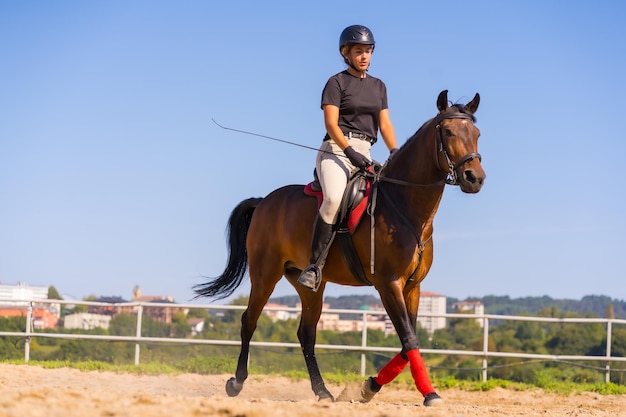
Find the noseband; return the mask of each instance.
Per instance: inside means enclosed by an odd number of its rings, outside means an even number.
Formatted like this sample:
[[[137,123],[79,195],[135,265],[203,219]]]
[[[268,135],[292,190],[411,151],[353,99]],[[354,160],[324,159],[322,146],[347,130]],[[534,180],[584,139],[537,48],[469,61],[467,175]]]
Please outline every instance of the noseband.
[[[481,156],[478,152],[474,152],[467,154],[454,163],[451,160],[449,156],[449,152],[442,136],[440,122],[447,119],[465,119],[474,120],[472,116],[468,114],[455,112],[446,112],[438,115],[435,120],[437,124],[436,126],[438,146],[437,147],[438,151],[443,153],[447,164],[447,169],[441,166],[437,153],[436,153],[435,158],[438,162],[439,168],[447,174],[447,177],[445,183],[451,185],[458,185],[458,176],[457,171],[465,164],[475,159],[482,160]]]

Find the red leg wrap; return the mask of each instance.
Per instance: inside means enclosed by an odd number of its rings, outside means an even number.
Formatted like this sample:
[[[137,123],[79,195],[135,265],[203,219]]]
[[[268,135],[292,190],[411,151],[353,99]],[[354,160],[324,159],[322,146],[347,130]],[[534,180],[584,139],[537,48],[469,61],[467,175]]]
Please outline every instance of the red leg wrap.
[[[379,372],[377,377],[375,379],[376,382],[381,385],[385,385],[393,380],[401,373],[408,363],[408,361],[403,358],[400,354],[398,354],[390,360]]]
[[[425,396],[431,393],[435,392],[428,375],[427,369],[418,349],[414,349],[406,353],[409,358],[410,366],[411,373],[415,382],[416,387],[421,394]]]

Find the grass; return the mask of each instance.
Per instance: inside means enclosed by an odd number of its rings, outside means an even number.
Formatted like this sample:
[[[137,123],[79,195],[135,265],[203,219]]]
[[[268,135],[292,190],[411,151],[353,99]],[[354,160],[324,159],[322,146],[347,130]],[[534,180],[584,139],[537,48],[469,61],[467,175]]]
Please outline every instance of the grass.
[[[0,363],[4,363],[20,365],[38,366],[47,369],[71,368],[86,372],[94,371],[105,372],[126,373],[140,375],[154,375],[175,374],[184,373],[184,371],[176,369],[170,366],[158,363],[141,364],[137,366],[133,365],[117,365],[96,361],[81,361],[77,362],[65,361],[30,361],[26,363],[22,360],[1,361]]]
[[[140,375],[173,375],[187,373],[192,373],[205,375],[216,374],[231,374],[236,366],[236,361],[217,358],[204,358],[184,360],[173,366],[160,363],[148,363],[137,365],[117,365],[96,361],[30,361],[26,363],[22,360],[5,360],[0,363],[20,365],[38,366],[47,369],[70,368],[86,372],[91,371],[125,373]],[[520,391],[525,391],[541,389],[546,392],[567,396],[584,392],[592,392],[602,395],[626,395],[626,386],[610,383],[584,383],[560,380],[552,372],[538,371],[533,384],[521,383],[503,380],[491,379],[485,382],[477,381],[458,380],[453,377],[434,379],[433,384],[438,390],[457,389],[468,391],[488,391],[498,388]],[[355,373],[324,373],[324,380],[330,384],[343,385],[363,382],[363,377]],[[404,372],[388,385],[400,389],[412,389],[414,385],[410,372]],[[308,379],[308,375],[305,371],[293,370],[283,373],[270,373],[269,375],[286,377],[296,381]],[[255,375],[268,374],[264,370],[250,368],[251,376]]]

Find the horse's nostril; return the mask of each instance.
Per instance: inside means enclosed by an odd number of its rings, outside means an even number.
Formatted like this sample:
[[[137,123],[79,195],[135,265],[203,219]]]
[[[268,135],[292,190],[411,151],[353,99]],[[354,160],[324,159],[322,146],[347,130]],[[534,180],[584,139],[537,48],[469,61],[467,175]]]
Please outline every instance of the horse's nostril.
[[[473,183],[477,182],[477,179],[474,174],[472,170],[466,170],[465,173],[465,177],[468,182]]]

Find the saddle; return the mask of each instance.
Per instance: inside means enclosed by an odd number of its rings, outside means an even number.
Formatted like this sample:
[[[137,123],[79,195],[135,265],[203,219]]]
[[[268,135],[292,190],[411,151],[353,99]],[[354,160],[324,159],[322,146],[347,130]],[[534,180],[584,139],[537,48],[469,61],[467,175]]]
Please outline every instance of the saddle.
[[[371,186],[372,180],[365,175],[362,171],[356,171],[351,177],[348,182],[343,196],[339,211],[339,215],[333,228],[338,231],[342,228],[346,228],[352,234],[360,222],[368,206],[371,192]],[[318,210],[321,205],[323,200],[323,193],[317,177],[317,173],[314,171],[315,180],[305,186],[304,193],[307,195],[316,197],[318,202]],[[371,167],[367,169],[371,171]]]
[[[353,234],[365,213],[371,205],[372,183],[372,176],[367,174],[362,171],[356,171],[349,180],[342,199],[337,220],[333,226],[334,234],[337,238],[345,260],[350,270],[356,279],[364,285],[372,286],[371,282],[366,278],[361,261],[356,251],[351,236]],[[318,198],[318,209],[323,200],[323,194],[317,176],[316,172],[314,172],[315,180],[304,187],[304,194]],[[369,166],[368,171],[372,172],[373,168]]]

